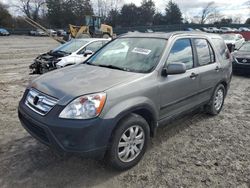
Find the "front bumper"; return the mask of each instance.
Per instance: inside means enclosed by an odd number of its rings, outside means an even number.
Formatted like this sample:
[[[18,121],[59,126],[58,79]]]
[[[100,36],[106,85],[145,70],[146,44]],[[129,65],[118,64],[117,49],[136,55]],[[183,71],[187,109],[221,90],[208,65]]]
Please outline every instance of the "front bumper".
[[[235,62],[233,64],[233,72],[236,73],[245,74],[249,74],[250,76],[250,64],[243,64]]]
[[[38,140],[46,145],[55,149],[62,152],[73,153],[78,153],[84,156],[94,158],[103,158],[104,155],[108,147],[112,132],[115,125],[114,120],[105,120],[101,118],[97,118],[89,120],[76,120],[62,119],[58,117],[60,112],[63,108],[62,106],[56,105],[49,113],[44,116],[39,115],[33,111],[24,104],[24,99],[22,99],[19,104],[18,113],[19,118],[22,125],[32,136]]]

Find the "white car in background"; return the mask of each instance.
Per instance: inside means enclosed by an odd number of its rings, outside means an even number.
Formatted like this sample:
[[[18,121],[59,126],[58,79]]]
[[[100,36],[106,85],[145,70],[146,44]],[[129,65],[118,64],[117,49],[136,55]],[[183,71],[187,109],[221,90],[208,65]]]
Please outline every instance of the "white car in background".
[[[29,67],[31,70],[33,75],[34,74],[43,74],[49,71],[51,71],[55,69],[65,67],[71,65],[80,63],[84,61],[88,58],[94,53],[111,40],[112,39],[96,38],[82,38],[80,39],[73,39],[61,45],[55,49],[43,54],[39,55]]]
[[[233,51],[234,49],[238,49],[242,46],[245,41],[245,38],[240,34],[235,34],[231,33],[233,34],[222,34],[221,37],[222,37],[229,48],[230,51]]]
[[[250,29],[249,29],[246,27],[240,27],[238,30],[242,32],[246,31],[250,31]]]
[[[222,33],[234,32],[232,28],[228,27],[221,27],[220,30]]]
[[[74,42],[80,43],[75,45],[81,45],[74,50],[71,50],[71,54],[67,56],[59,58],[58,60],[60,60],[56,63],[56,67],[59,68],[61,68],[67,66],[80,63],[84,61],[88,58],[94,53],[98,50],[104,45],[110,41],[112,39],[96,38],[84,38],[80,39],[74,39],[73,43],[69,43],[69,46],[72,46],[74,49]],[[57,48],[56,50],[60,51],[61,50],[67,48],[67,46],[68,45]]]
[[[208,30],[208,32],[213,33],[220,33],[222,31],[216,27],[209,27]]]

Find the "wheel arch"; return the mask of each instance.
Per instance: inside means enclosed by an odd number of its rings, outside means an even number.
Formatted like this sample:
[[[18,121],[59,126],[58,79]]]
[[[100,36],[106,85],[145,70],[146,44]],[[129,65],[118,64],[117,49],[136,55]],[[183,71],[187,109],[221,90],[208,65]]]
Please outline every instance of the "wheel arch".
[[[115,125],[112,131],[109,141],[109,143],[111,142],[114,134],[116,130],[119,126],[119,124],[122,120],[126,118],[130,115],[132,114],[136,114],[141,116],[146,120],[149,125],[150,131],[150,135],[152,138],[155,134],[157,126],[157,116],[155,112],[152,107],[151,107],[147,104],[139,104],[141,105],[137,105],[123,111],[118,114],[115,119],[116,119],[114,123],[115,123]]]

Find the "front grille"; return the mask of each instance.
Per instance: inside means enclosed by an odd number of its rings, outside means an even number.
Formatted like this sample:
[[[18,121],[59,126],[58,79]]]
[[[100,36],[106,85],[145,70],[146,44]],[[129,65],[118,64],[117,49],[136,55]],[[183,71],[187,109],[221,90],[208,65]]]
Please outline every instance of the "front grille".
[[[48,144],[49,144],[49,140],[46,133],[44,129],[36,125],[30,121],[25,118],[24,116],[20,115],[19,116],[20,120],[21,120],[26,128],[32,133],[39,138],[44,142]]]
[[[38,91],[34,89],[30,89],[26,97],[25,104],[32,110],[41,115],[45,115],[55,106],[58,101],[58,100],[52,97]]]
[[[244,58],[237,58],[237,61],[240,63],[245,64],[249,64],[250,66],[250,59]]]

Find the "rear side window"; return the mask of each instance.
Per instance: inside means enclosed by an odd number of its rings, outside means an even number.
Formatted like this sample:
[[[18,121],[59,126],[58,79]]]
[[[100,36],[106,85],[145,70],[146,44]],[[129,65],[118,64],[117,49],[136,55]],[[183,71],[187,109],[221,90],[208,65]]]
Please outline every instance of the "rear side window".
[[[230,53],[224,41],[222,40],[224,39],[214,38],[212,39],[214,44],[216,48],[216,49],[222,57],[225,61],[226,60],[230,59]]]
[[[211,46],[208,42],[207,40],[203,39],[194,39],[194,43],[196,48],[199,62],[198,62],[200,66],[208,65],[209,64],[215,62],[215,57],[214,52]]]
[[[190,69],[194,67],[193,58],[193,52],[190,39],[180,39],[176,41],[171,49],[167,62],[167,64],[176,63],[183,63],[185,64],[187,69]]]

